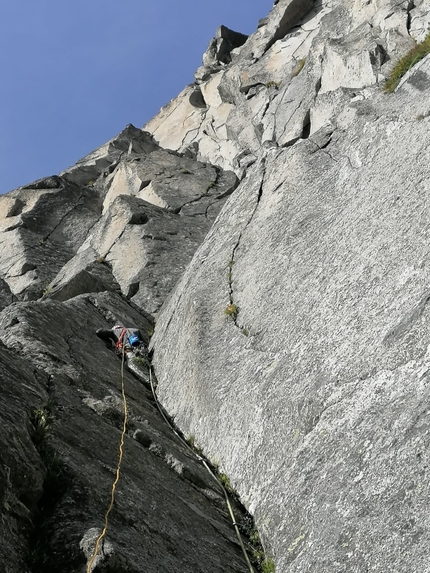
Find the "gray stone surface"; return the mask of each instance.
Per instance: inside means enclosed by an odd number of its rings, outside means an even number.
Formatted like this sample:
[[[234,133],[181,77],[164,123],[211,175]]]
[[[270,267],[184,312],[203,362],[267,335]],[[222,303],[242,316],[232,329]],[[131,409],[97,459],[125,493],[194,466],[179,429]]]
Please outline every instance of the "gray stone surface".
[[[76,252],[85,239],[89,230],[99,218],[102,204],[99,194],[92,187],[81,187],[63,178],[57,178],[57,186],[52,188],[52,177],[22,188],[0,197],[0,276],[8,285],[12,293],[19,298],[34,299],[39,298],[50,281],[61,268]]]
[[[147,343],[152,326],[145,316],[116,294],[83,295],[67,302],[49,301],[14,304],[0,314],[1,415],[1,436],[0,493],[2,506],[0,558],[4,572],[49,571],[83,572],[91,555],[96,537],[101,530],[117,463],[122,415],[120,380],[120,360],[95,335],[95,329],[108,327],[114,322],[138,326]],[[150,391],[127,371],[124,379],[129,417],[121,473],[104,549],[97,561],[97,570],[122,572],[181,571],[246,572],[242,556],[224,505],[222,492],[203,467],[175,437],[157,412]],[[147,370],[139,365],[146,380]]]
[[[129,124],[119,135],[58,176],[45,178],[0,197],[0,277],[5,305],[14,297],[21,300],[34,300],[43,296],[63,301],[82,293],[118,290],[150,312],[156,312],[202,241],[228,195],[235,189],[237,182],[235,174],[158,147],[147,134]]]
[[[428,267],[430,167],[429,124],[430,59],[425,58],[407,73],[392,96],[379,89],[398,58],[427,35],[430,1],[279,0],[249,39],[220,26],[194,81],[141,130],[129,125],[120,134],[59,175],[47,177],[0,197],[0,346],[1,424],[0,503],[2,508],[0,561],[7,573],[83,572],[102,522],[115,469],[121,416],[118,360],[93,333],[118,321],[140,328],[147,344],[157,316],[152,344],[160,398],[177,425],[227,476],[256,520],[268,555],[275,559],[277,573],[428,572],[430,525],[428,516],[430,339]],[[186,449],[166,429],[148,392],[148,366],[130,361],[125,380],[130,414],[123,469],[108,536],[95,572],[180,571],[245,571],[218,489]]]
[[[217,458],[257,522],[268,552],[274,555],[278,572],[324,571],[427,572],[430,529],[427,507],[429,498],[428,427],[430,320],[428,310],[428,269],[430,165],[428,119],[429,60],[415,69],[394,96],[374,89],[352,102],[346,100],[329,130],[324,127],[289,148],[268,148],[224,207],[216,223],[159,316],[152,342],[160,398],[183,430],[194,434],[197,442],[211,458]],[[229,318],[224,311],[233,303],[238,314]]]
[[[163,147],[184,152],[193,152],[199,159],[235,172],[242,179],[248,167],[239,164],[244,153],[253,155],[262,151],[267,142],[274,142],[281,146],[288,146],[307,136],[312,127],[308,119],[317,115],[323,99],[327,121],[337,116],[337,108],[328,110],[326,94],[342,89],[360,90],[382,83],[390,72],[395,61],[425,35],[430,12],[427,2],[415,3],[390,0],[371,2],[344,0],[283,0],[276,3],[270,13],[243,45],[231,51],[231,62],[220,64],[216,62],[217,38],[213,40],[203,59],[204,64],[197,72],[195,78],[206,105],[200,109],[193,107],[189,100],[196,87],[189,86],[144,126]]]
[[[237,179],[233,172],[226,173],[217,168],[181,157],[174,153],[158,150],[147,156],[134,155],[127,161],[122,161],[113,171],[107,184],[109,189],[105,196],[103,214],[91,230],[77,253],[60,271],[50,284],[46,296],[62,300],[81,293],[116,289],[119,285],[121,292],[150,313],[155,313],[181,275],[197,248],[203,240],[226,198],[236,187]]]

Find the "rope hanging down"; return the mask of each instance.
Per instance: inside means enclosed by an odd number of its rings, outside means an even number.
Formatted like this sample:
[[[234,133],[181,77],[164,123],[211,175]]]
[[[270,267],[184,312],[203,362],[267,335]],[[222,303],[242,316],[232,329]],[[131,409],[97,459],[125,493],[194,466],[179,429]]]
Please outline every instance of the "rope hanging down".
[[[155,390],[152,377],[152,368],[149,367],[150,382],[151,388],[156,405],[166,423],[168,424],[173,432],[194,456],[196,456],[215,481],[219,484],[223,491],[231,519],[241,548],[250,573],[254,573],[254,571],[247,552],[243,543],[230,500],[226,489],[223,484],[210,468],[206,461],[191,448],[190,446],[176,430],[164,413],[159,403]]]
[[[96,542],[93,554],[87,566],[87,573],[91,573],[95,561],[97,557],[100,545],[102,540],[106,534],[109,522],[109,516],[113,508],[115,497],[115,490],[120,477],[121,466],[123,457],[123,449],[128,417],[127,402],[125,392],[124,372],[125,350],[124,345],[122,348],[121,373],[121,390],[122,394],[124,418],[119,447],[119,454],[115,480],[112,485],[111,492],[111,500],[105,516],[103,529]],[[150,384],[155,402],[162,416],[174,433],[189,450],[196,456],[213,478],[222,488],[231,519],[240,545],[250,573],[255,573],[250,561],[242,540],[226,488],[213,472],[205,460],[195,452],[176,430],[172,425],[165,415],[159,403],[152,380],[152,370],[150,366],[149,370],[150,376]]]
[[[121,386],[124,416],[123,425],[119,447],[119,455],[115,479],[112,485],[111,494],[111,499],[110,504],[105,514],[104,527],[96,542],[93,555],[87,566],[87,573],[91,573],[93,565],[97,557],[100,544],[107,531],[109,519],[109,515],[113,508],[115,497],[115,490],[120,477],[120,473],[123,456],[123,448],[128,416],[126,396],[125,395],[124,370],[125,352],[124,345],[122,348],[121,373]]]

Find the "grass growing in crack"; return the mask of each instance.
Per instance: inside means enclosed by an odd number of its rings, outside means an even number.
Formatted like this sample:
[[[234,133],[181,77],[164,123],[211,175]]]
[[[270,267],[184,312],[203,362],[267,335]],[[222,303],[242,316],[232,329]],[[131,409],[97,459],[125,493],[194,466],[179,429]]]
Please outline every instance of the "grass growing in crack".
[[[133,363],[141,367],[145,367],[148,366],[148,360],[144,357],[133,357]]]
[[[224,487],[229,493],[234,494],[236,493],[232,487],[231,484],[229,477],[225,474],[223,473],[221,473],[217,476]]]
[[[43,293],[43,295],[46,295],[50,293],[52,289],[53,288],[49,285],[48,285],[44,288]]]
[[[48,402],[45,406],[33,409],[30,414],[30,420],[32,427],[31,438],[45,467],[45,475],[43,483],[43,492],[37,504],[37,510],[32,517],[33,531],[29,539],[28,552],[26,556],[26,562],[33,573],[44,573],[48,571],[63,570],[66,564],[65,560],[70,561],[70,555],[61,558],[62,562],[58,563],[58,557],[53,553],[51,545],[52,534],[50,521],[55,512],[58,505],[70,486],[70,476],[66,476],[66,470],[60,455],[52,446],[48,440],[50,428],[54,421],[55,407],[54,402]]]
[[[383,88],[386,93],[393,93],[403,76],[417,63],[427,55],[430,53],[430,32],[423,41],[412,48],[407,54],[400,59],[391,72],[390,76],[386,81]]]
[[[247,512],[240,520],[238,524],[240,532],[247,540],[248,551],[252,562],[256,569],[262,573],[275,573],[275,565],[273,559],[266,557],[260,538],[259,534],[254,524],[252,516]]]
[[[272,80],[270,80],[265,84],[266,88],[274,88],[279,89],[281,85],[281,82],[277,82]]]
[[[30,420],[32,424],[33,428],[32,439],[36,447],[41,446],[45,440],[47,431],[50,425],[53,421],[54,417],[55,406],[52,402],[48,402],[46,406],[39,408],[33,410],[30,416]]]
[[[195,438],[193,434],[190,434],[186,440],[186,441],[189,445],[199,456],[203,455],[203,451],[202,448],[201,448],[195,444]]]
[[[275,573],[275,565],[273,560],[269,558],[264,560],[261,566],[262,566],[262,572],[265,573]]]
[[[299,75],[305,65],[306,61],[306,58],[304,58],[300,60],[294,68],[291,74],[292,79],[293,78]]]
[[[236,320],[239,310],[236,304],[232,303],[231,303],[224,309],[224,313],[228,319]]]

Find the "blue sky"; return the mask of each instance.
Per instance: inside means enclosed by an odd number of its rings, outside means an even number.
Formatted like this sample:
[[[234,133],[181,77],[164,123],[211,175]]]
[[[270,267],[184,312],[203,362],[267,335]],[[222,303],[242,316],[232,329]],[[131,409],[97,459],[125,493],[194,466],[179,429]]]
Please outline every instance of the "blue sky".
[[[193,73],[201,63],[201,58],[218,25],[222,24],[247,34],[254,32],[259,19],[267,15],[274,0],[220,0],[216,2],[201,0],[155,0],[115,0],[4,0],[0,24],[0,66],[2,82],[0,97],[0,194],[39,178],[57,173],[112,137],[130,122],[140,127],[185,86],[193,81]]]

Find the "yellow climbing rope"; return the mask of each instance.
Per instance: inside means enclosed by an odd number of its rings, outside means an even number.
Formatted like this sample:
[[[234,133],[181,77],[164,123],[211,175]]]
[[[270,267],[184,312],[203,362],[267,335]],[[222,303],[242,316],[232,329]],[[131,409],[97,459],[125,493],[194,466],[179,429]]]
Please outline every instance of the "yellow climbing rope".
[[[87,573],[91,573],[95,561],[97,557],[101,541],[106,534],[109,522],[109,516],[114,504],[116,487],[120,477],[121,466],[123,457],[123,448],[128,416],[126,395],[125,394],[124,372],[125,352],[124,347],[122,349],[121,372],[121,387],[124,417],[122,430],[119,447],[119,454],[116,472],[116,476],[111,489],[111,500],[105,516],[103,529],[98,538],[95,545],[93,554],[87,566]],[[226,502],[237,537],[250,573],[255,573],[243,543],[230,501],[228,494],[223,484],[212,471],[204,459],[196,453],[175,429],[165,415],[159,403],[152,380],[152,370],[150,366],[149,370],[150,376],[150,383],[155,402],[163,418],[177,436],[184,444],[199,460],[210,474],[214,480],[216,480],[223,490]]]
[[[153,396],[158,409],[166,423],[168,424],[173,432],[192,454],[197,457],[202,464],[212,477],[219,485],[221,487],[225,497],[226,502],[232,522],[234,528],[241,548],[250,573],[254,573],[254,571],[247,552],[243,543],[242,539],[229,497],[226,489],[224,485],[211,469],[203,457],[197,454],[176,430],[163,411],[157,397],[152,377],[152,369],[150,365],[149,370],[150,384]]]
[[[105,514],[104,527],[96,542],[92,557],[87,566],[87,573],[91,573],[94,562],[96,560],[98,553],[100,544],[107,531],[109,519],[109,515],[114,505],[116,487],[120,477],[120,473],[123,456],[123,448],[128,416],[127,407],[127,403],[125,394],[124,371],[125,352],[123,346],[122,350],[121,371],[121,389],[122,393],[124,417],[123,424],[119,447],[119,455],[115,479],[112,485],[111,492],[111,499],[110,504]]]

